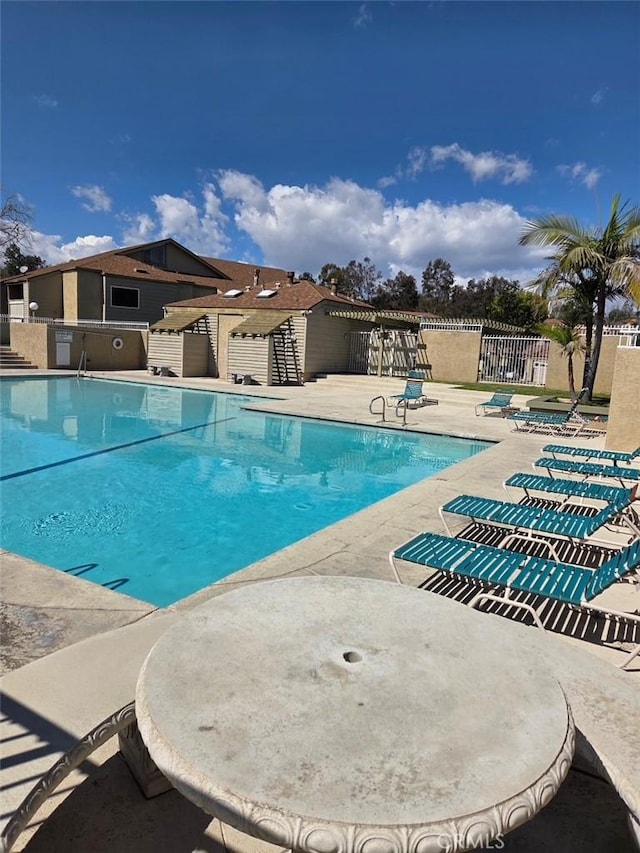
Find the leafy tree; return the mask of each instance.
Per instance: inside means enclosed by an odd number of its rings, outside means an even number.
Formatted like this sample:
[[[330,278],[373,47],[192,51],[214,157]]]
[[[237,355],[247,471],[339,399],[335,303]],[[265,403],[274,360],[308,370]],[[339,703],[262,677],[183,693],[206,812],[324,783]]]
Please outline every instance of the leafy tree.
[[[5,261],[2,270],[2,275],[8,276],[16,275],[22,271],[25,266],[28,271],[40,269],[45,267],[46,263],[41,257],[34,255],[27,255],[23,253],[17,244],[11,242],[4,250],[4,257]]]
[[[348,288],[347,285],[347,278],[344,268],[340,267],[334,263],[327,263],[322,268],[319,275],[319,283],[330,287],[334,282],[340,292],[345,293]]]
[[[608,223],[595,229],[587,229],[574,218],[552,215],[542,217],[527,224],[519,242],[523,245],[551,246],[555,250],[551,258],[552,264],[547,273],[547,284],[552,287],[554,280],[579,291],[582,298],[590,300],[594,310],[593,344],[588,364],[585,368],[585,398],[591,399],[601,350],[607,300],[611,296],[629,296],[640,305],[640,208],[621,205],[620,194],[613,197]]]
[[[621,325],[636,324],[638,309],[631,300],[627,299],[622,304],[611,310],[606,317],[607,324],[614,325]]]
[[[325,264],[320,272],[319,278],[321,283],[330,286],[334,279],[339,292],[348,296],[366,301],[370,301],[375,294],[382,275],[376,268],[374,263],[366,256],[362,261],[351,260],[345,267],[340,267],[333,263]]]
[[[498,319],[491,316],[492,308],[495,299],[503,299],[514,298],[519,291],[518,281],[512,281],[499,276],[491,276],[484,279],[470,279],[465,288],[458,286],[453,287],[451,303],[451,316],[476,318],[481,319]],[[498,301],[496,310],[499,309],[500,302]]]
[[[0,251],[10,244],[28,244],[29,228],[32,218],[32,210],[19,194],[13,194],[5,198],[0,208]]]
[[[584,352],[584,348],[579,331],[576,327],[570,324],[556,325],[545,325],[538,326],[539,333],[554,342],[560,347],[561,355],[565,356],[568,360],[568,383],[569,391],[572,403],[576,403],[578,398],[575,387],[575,382],[573,358],[576,353],[580,352]]]
[[[585,355],[582,388],[586,387],[586,381],[589,371],[593,346],[594,318],[594,305],[597,294],[597,283],[580,272],[564,272],[559,266],[556,260],[531,283],[537,293],[556,305],[552,313],[557,318],[570,325],[585,325]]]
[[[388,279],[380,286],[371,301],[375,308],[386,310],[400,310],[413,311],[417,310],[419,298],[415,278],[401,271],[392,279]]]
[[[487,319],[518,326],[528,331],[536,331],[538,326],[546,320],[548,315],[547,300],[535,293],[522,291],[515,282],[516,288],[506,288],[498,291],[492,301],[489,310]]]
[[[423,310],[435,313],[442,313],[448,310],[455,278],[450,264],[442,258],[438,258],[434,261],[430,261],[422,274],[422,297],[420,304]]]
[[[363,261],[359,261],[351,260],[345,270],[351,286],[351,294],[357,298],[367,301],[371,301],[377,290],[382,275],[377,269],[375,265],[368,257],[364,257]]]
[[[309,272],[305,271],[298,276],[298,280],[301,281],[308,281],[310,282],[315,283],[315,279],[313,275]]]

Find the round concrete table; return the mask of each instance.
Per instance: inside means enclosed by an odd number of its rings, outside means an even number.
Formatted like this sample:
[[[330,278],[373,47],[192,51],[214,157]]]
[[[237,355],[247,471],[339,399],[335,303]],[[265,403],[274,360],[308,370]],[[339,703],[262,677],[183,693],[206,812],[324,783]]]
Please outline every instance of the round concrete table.
[[[526,654],[521,655],[507,624],[423,591],[390,583],[356,578],[315,577],[261,582],[220,596],[189,614],[160,639],[144,662],[137,686],[136,707],[139,728],[150,755],[175,788],[208,813],[246,833],[294,850],[321,853],[418,853],[465,850],[494,839],[532,818],[556,793],[571,765],[574,743],[573,721],[560,685]]]

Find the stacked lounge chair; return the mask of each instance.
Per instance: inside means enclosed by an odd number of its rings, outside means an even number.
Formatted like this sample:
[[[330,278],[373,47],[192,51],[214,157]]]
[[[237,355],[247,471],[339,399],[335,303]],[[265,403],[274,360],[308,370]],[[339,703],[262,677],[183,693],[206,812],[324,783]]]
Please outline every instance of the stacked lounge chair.
[[[594,432],[594,418],[587,418],[576,412],[561,413],[545,412],[519,411],[508,415],[508,419],[514,421],[516,430],[532,432],[546,432],[573,437]],[[606,422],[607,417],[598,418],[599,423]],[[602,431],[596,428],[598,433]]]

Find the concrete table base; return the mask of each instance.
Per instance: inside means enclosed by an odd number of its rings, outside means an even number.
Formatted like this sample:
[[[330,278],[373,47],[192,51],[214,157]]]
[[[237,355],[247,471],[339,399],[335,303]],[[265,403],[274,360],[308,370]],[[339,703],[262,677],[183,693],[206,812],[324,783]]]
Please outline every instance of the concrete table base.
[[[149,799],[172,790],[173,786],[159,770],[153,761],[140,734],[137,723],[134,722],[118,734],[119,751],[132,773],[145,797]]]
[[[485,844],[531,819],[556,793],[571,765],[575,736],[571,715],[560,686],[499,623],[423,591],[379,581],[320,577],[265,582],[224,594],[196,610],[159,640],[142,667],[136,694],[137,723],[154,762],[177,789],[206,812],[251,835],[291,849],[313,853],[424,853],[465,850]]]

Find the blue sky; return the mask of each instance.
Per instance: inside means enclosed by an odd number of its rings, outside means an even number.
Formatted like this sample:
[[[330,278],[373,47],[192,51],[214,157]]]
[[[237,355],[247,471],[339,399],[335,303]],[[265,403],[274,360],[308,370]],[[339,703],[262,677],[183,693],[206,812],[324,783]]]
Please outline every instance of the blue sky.
[[[516,245],[525,221],[547,212],[563,213],[595,225],[607,212],[614,192],[640,203],[640,4],[631,2],[182,2],[2,2],[2,194],[19,193],[33,209],[32,249],[51,263],[170,235],[198,253],[317,273],[323,264],[370,257],[386,277],[401,269],[418,276],[429,261],[443,256],[461,280],[496,273],[526,281],[545,264],[540,250]]]

